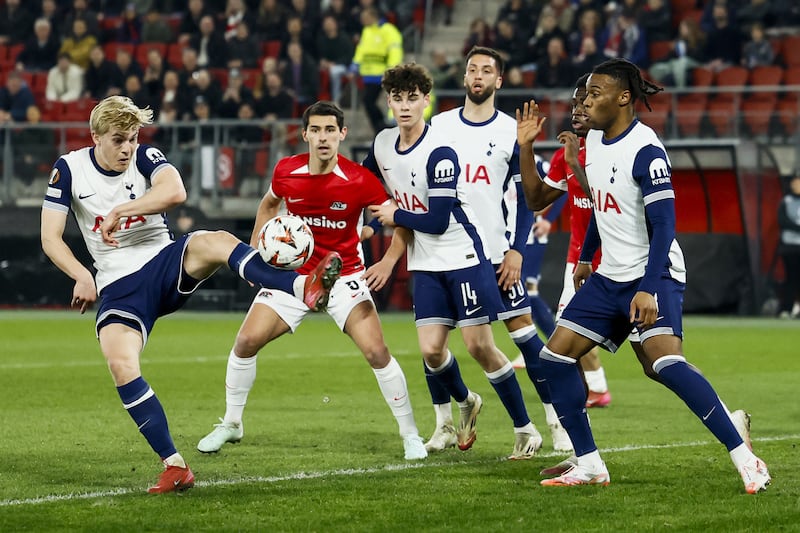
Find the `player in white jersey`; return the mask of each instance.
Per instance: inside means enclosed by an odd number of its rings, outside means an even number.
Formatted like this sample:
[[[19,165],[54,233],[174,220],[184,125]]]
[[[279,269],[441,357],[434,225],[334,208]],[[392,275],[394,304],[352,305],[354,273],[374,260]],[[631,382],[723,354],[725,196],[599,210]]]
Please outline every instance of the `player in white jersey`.
[[[429,102],[432,80],[426,68],[411,63],[387,70],[384,74],[382,84],[399,127],[379,132],[364,164],[382,177],[396,203],[369,207],[381,224],[413,230],[413,238],[397,229],[390,249],[394,250],[368,269],[366,277],[372,289],[381,288],[401,254],[401,245],[407,242],[409,270],[413,272],[414,310],[419,342],[428,379],[436,380],[459,405],[461,417],[456,436],[457,445],[462,450],[470,449],[476,438],[475,420],[482,406],[482,397],[466,388],[456,361],[448,349],[449,330],[459,326],[468,351],[479,363],[504,404],[514,424],[515,444],[511,457],[518,458],[528,455],[536,432],[526,411],[518,381],[510,361],[495,345],[490,324],[503,309],[485,241],[466,197],[464,181],[460,179],[462,171],[458,156],[436,129],[430,127],[423,121],[423,111]]]
[[[541,481],[544,486],[565,486],[610,483],[609,474],[594,441],[585,408],[586,392],[575,361],[596,345],[603,345],[614,352],[635,327],[643,346],[639,359],[645,373],[674,392],[728,450],[749,494],[764,490],[771,480],[765,463],[755,456],[736,428],[727,409],[705,377],[685,360],[682,347],[682,301],[686,278],[682,252],[675,238],[675,214],[670,162],[663,145],[653,130],[636,119],[633,108],[640,98],[647,106],[647,96],[662,89],[642,79],[639,68],[624,59],[613,59],[596,66],[588,80],[584,105],[591,131],[587,135],[585,168],[594,209],[575,274],[576,294],[565,307],[555,332],[541,353],[542,370],[550,384],[554,406],[574,446],[578,463],[558,477]],[[596,272],[591,272],[591,260],[602,242],[602,260]]]
[[[194,475],[176,449],[160,402],[141,374],[139,359],[156,319],[179,309],[200,284],[225,264],[252,283],[293,293],[313,309],[324,307],[342,265],[337,253],[323,260],[319,269],[307,276],[274,269],[263,262],[257,251],[226,232],[197,231],[173,241],[167,228],[165,211],[184,202],[186,193],[179,173],[157,148],[138,144],[139,128],[152,122],[152,110],[139,108],[127,97],[113,96],[103,100],[92,110],[89,123],[94,146],[64,154],[54,165],[42,209],[41,234],[43,250],[58,268],[75,281],[71,305],[83,312],[100,296],[96,322],[96,333],[123,405],[151,447],[161,459],[166,468],[149,492],[160,493],[184,490],[194,486]],[[97,271],[96,277],[80,263],[63,239],[67,216],[72,210]]]
[[[403,442],[406,460],[424,459],[427,455],[415,422],[405,375],[385,343],[379,317],[362,276],[365,268],[359,236],[364,209],[369,205],[389,201],[387,192],[373,173],[339,154],[339,147],[347,133],[342,110],[332,102],[316,102],[304,111],[302,136],[309,146],[309,152],[284,158],[275,166],[270,187],[259,205],[251,240],[255,244],[262,224],[278,214],[285,198],[287,212],[302,218],[313,228],[315,245],[312,259],[298,270],[304,272],[313,268],[329,251],[338,250],[343,259],[342,275],[332,289],[327,312],[361,351],[374,373],[383,397],[396,419]],[[239,442],[244,435],[242,417],[247,398],[256,378],[256,361],[258,352],[275,339],[298,328],[309,309],[288,293],[264,288],[255,298],[237,336],[228,360],[225,383],[226,411],[221,423],[197,444],[198,450],[205,453],[217,452],[226,442]]]
[[[431,125],[455,150],[463,170],[461,180],[468,204],[473,208],[478,223],[485,233],[504,308],[498,316],[504,323],[511,337],[524,357],[526,370],[543,403],[555,445],[563,451],[571,451],[571,447],[550,403],[549,389],[539,373],[538,357],[543,345],[532,319],[529,298],[521,277],[524,253],[533,222],[533,213],[527,208],[522,190],[515,120],[495,108],[495,91],[501,87],[504,62],[498,52],[490,48],[473,47],[467,55],[464,82],[466,94],[464,106],[435,115]],[[426,445],[428,451],[440,451],[455,445],[450,398],[434,379],[428,382],[436,414],[436,430]],[[542,445],[542,437],[536,430],[519,458],[530,458]],[[516,202],[506,207],[503,200],[507,193]],[[510,242],[507,236],[507,226],[516,238]]]

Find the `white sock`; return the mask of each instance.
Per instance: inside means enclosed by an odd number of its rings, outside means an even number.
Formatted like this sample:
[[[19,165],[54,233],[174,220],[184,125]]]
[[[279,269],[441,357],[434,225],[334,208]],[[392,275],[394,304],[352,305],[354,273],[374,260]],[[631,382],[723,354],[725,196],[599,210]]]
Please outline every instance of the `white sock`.
[[[444,425],[453,425],[452,410],[452,406],[451,402],[448,402],[444,404],[435,404],[433,405],[436,417],[436,428],[440,427]]]
[[[552,403],[542,403],[544,410],[547,424],[549,425],[558,424],[558,416],[554,408]]]
[[[605,465],[601,458],[598,450],[594,451],[579,457],[577,457],[578,465],[586,468],[593,472],[596,472],[602,469],[605,469]]]
[[[398,423],[400,435],[418,435],[418,430],[414,418],[405,376],[399,364],[395,358],[390,356],[390,363],[382,369],[373,369],[380,389],[386,401]]]
[[[515,427],[514,430],[515,434],[520,433],[533,433],[537,431],[535,427],[531,421],[524,426],[520,427]]]
[[[737,470],[741,468],[744,464],[751,460],[755,457],[752,451],[747,447],[745,443],[743,443],[729,452],[731,459]]]
[[[176,452],[163,460],[163,463],[168,466],[176,466],[182,468],[186,468],[186,464],[185,461],[180,454]]]
[[[226,412],[224,418],[224,422],[241,423],[244,408],[246,404],[248,395],[254,383],[256,376],[256,369],[257,355],[246,358],[239,357],[231,350],[228,360],[226,378]]]
[[[584,371],[584,374],[589,390],[598,393],[604,393],[608,391],[607,381],[605,375],[604,370],[601,366],[598,370]]]

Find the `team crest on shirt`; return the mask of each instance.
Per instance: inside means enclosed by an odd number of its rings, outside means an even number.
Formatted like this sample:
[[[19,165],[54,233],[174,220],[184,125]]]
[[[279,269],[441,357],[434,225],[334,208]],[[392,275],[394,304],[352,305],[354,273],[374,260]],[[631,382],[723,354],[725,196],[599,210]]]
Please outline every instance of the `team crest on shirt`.
[[[334,201],[330,206],[331,211],[332,210],[341,211],[346,210],[347,206],[347,204],[343,202],[338,201]]]
[[[146,157],[154,164],[166,161],[166,158],[162,152],[158,149],[153,147],[149,147],[145,153]]]
[[[50,185],[54,185],[59,181],[60,177],[60,172],[58,168],[53,168],[50,174],[48,184]]]
[[[489,148],[487,152],[486,153],[487,156],[491,156],[493,152],[493,149],[496,145],[497,144],[490,141],[489,142]]]
[[[653,185],[660,185],[671,182],[671,173],[667,162],[662,158],[657,158],[652,160],[649,167],[649,173]]]

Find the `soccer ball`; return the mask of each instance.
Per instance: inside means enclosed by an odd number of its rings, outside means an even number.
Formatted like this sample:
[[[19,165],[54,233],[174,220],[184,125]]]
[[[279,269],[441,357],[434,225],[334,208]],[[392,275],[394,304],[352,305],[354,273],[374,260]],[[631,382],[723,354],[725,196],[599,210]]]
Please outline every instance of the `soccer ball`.
[[[273,267],[284,270],[294,270],[304,265],[313,253],[314,243],[313,235],[310,229],[301,218],[293,215],[280,215],[269,220],[261,229],[258,236],[258,250],[263,260]]]

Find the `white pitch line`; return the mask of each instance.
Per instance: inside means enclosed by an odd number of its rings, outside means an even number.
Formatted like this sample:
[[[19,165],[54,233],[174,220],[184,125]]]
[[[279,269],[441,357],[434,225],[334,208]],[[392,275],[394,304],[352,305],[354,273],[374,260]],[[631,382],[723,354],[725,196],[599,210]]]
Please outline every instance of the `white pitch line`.
[[[271,484],[287,481],[310,480],[331,477],[355,476],[433,467],[438,468],[457,465],[465,465],[486,464],[496,462],[503,462],[508,459],[504,457],[490,461],[420,462],[387,465],[380,467],[340,469],[316,472],[300,472],[279,476],[251,476],[232,479],[208,480],[198,481],[195,487],[215,487],[248,484]],[[66,501],[74,501],[134,494],[144,494],[141,488],[120,488],[106,491],[52,495],[21,499],[0,500],[0,507],[16,507]],[[600,448],[602,453],[620,453],[652,449],[666,449],[704,446],[718,443],[714,441],[696,441],[694,442],[653,445],[633,445],[611,448]],[[781,436],[754,438],[754,442],[770,442],[800,439],[800,435],[785,435]],[[548,452],[535,456],[539,458],[564,457],[564,453]]]

